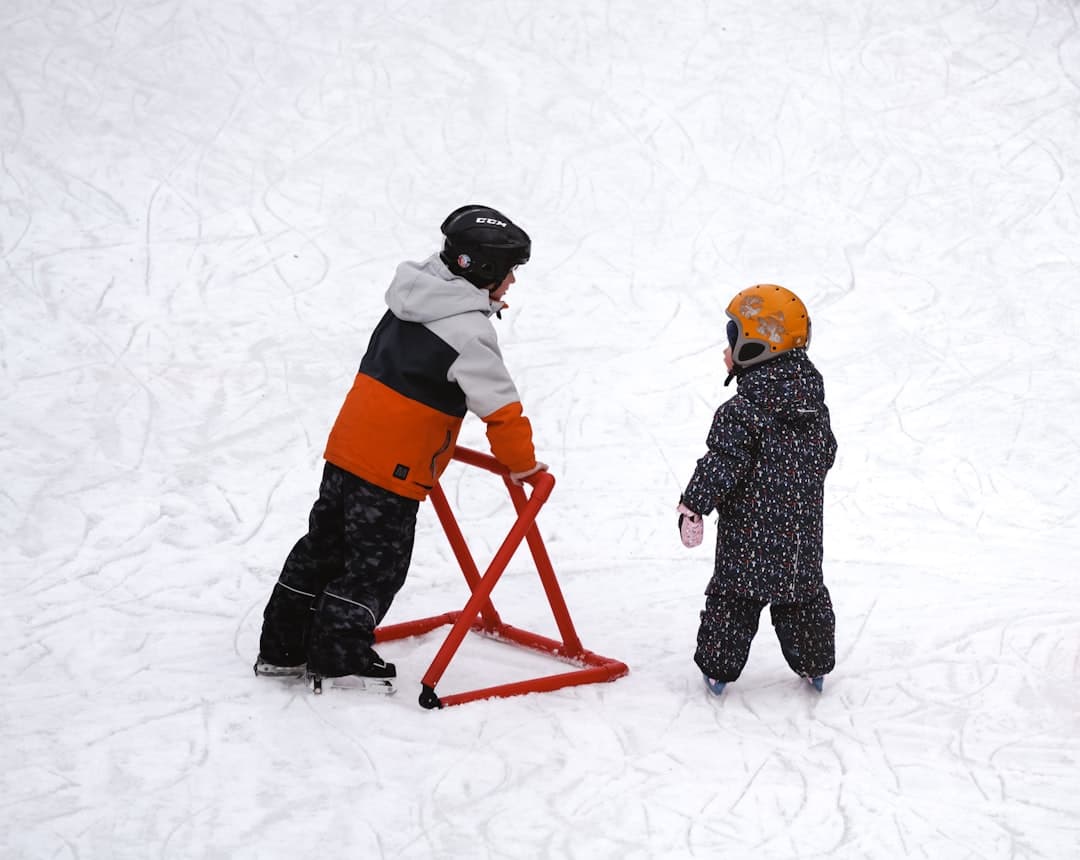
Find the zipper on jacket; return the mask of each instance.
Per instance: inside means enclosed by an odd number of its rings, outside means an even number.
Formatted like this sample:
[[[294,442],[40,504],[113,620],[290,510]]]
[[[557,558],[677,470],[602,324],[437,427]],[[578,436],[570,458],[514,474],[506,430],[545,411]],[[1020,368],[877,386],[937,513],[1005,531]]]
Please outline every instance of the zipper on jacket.
[[[798,566],[799,560],[801,535],[796,532],[794,563],[790,590],[792,601],[795,597],[798,573]]]
[[[435,481],[437,461],[440,456],[447,451],[450,446],[452,434],[447,430],[443,445],[434,454],[430,463],[430,469],[433,481]]]

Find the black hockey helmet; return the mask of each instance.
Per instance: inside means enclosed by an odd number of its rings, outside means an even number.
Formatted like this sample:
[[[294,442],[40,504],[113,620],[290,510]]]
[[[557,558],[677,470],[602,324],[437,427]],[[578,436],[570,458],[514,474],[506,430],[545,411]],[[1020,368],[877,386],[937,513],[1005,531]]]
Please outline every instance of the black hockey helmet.
[[[440,228],[445,238],[441,258],[455,275],[463,277],[475,286],[485,288],[501,283],[512,269],[529,261],[531,252],[531,240],[526,233],[498,211],[484,205],[470,204],[457,209],[446,218]]]

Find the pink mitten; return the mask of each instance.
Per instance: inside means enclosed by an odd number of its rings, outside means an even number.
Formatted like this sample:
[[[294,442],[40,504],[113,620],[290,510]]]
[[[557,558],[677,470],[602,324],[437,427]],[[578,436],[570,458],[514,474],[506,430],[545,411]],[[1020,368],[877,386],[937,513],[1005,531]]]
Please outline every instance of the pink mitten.
[[[681,503],[676,507],[679,514],[679,529],[681,539],[685,547],[692,548],[702,544],[704,528],[702,517]]]

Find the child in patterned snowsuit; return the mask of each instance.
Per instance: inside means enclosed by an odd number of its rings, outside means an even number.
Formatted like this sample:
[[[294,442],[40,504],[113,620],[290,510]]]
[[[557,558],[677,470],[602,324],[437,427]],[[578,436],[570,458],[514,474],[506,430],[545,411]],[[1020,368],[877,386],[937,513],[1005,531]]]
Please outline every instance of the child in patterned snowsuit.
[[[501,299],[515,279],[513,271],[530,259],[531,243],[528,235],[497,210],[473,204],[456,210],[443,222],[444,248],[423,261],[401,263],[386,294],[388,309],[376,327],[353,384],[328,438],[320,494],[311,511],[308,532],[291,550],[265,609],[255,674],[280,677],[311,675],[320,690],[322,677],[335,679],[333,685],[391,690],[396,667],[382,660],[373,648],[374,633],[405,580],[410,563],[418,508],[450,461],[464,416],[470,411],[483,419],[493,455],[506,467],[515,483],[547,467],[535,459],[530,422],[523,414],[518,392],[503,362],[491,318],[505,307]]]
[[[807,355],[811,325],[805,306],[792,292],[775,285],[757,285],[737,294],[727,308],[729,346],[725,351],[728,379],[737,378],[738,393],[717,410],[707,440],[708,451],[699,461],[678,505],[680,531],[685,545],[694,546],[702,541],[702,517],[716,509],[719,516],[714,572],[706,591],[694,658],[711,692],[718,694],[742,673],[763,607],[770,605],[772,622],[785,659],[794,672],[822,690],[823,676],[835,667],[834,612],[822,573],[823,493],[826,474],[833,464],[837,447],[824,399],[823,379]]]

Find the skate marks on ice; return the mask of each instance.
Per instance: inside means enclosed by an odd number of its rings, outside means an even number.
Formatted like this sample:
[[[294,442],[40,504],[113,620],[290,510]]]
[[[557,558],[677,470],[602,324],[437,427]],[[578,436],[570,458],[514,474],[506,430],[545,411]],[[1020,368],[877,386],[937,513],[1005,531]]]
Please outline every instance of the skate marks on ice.
[[[194,3],[106,9],[22,7],[7,16],[0,109],[0,265],[4,269],[0,375],[5,405],[0,503],[8,694],[0,705],[4,809],[19,826],[0,831],[3,857],[299,857],[312,848],[373,857],[1061,857],[1076,854],[1077,658],[1075,430],[1077,414],[1076,304],[1059,300],[1078,256],[1074,198],[1080,41],[1073,12],[1051,2],[927,8],[860,4],[830,12],[678,3],[665,18],[558,1],[530,8],[495,2],[471,18],[458,8],[394,10],[376,4]],[[559,486],[539,521],[584,644],[632,666],[618,683],[425,712],[408,689],[431,663],[432,642],[395,644],[402,688],[394,698],[324,696],[251,676],[261,605],[312,500],[327,423],[349,383],[391,265],[430,246],[432,227],[465,193],[521,211],[537,244],[499,329]],[[827,514],[827,566],[840,621],[839,666],[818,697],[783,666],[765,618],[743,678],[712,699],[689,660],[711,549],[684,554],[669,514],[720,398],[721,293],[765,278],[806,286],[841,447]],[[453,561],[429,521],[401,607],[416,616],[460,607]],[[447,690],[524,668],[483,647],[446,674]],[[460,483],[469,534],[507,512],[501,487],[489,495]],[[499,599],[507,622],[542,628],[532,597]],[[484,557],[506,531],[492,530],[473,547]],[[528,579],[515,568],[496,592]]]

